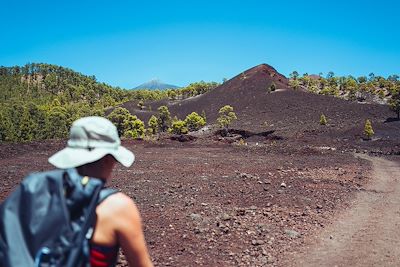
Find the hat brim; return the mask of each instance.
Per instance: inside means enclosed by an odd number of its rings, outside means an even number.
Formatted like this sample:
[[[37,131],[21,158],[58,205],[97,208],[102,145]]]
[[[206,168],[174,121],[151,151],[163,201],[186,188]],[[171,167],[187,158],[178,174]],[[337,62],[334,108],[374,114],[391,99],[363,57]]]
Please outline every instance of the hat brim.
[[[72,168],[84,165],[89,163],[94,162],[102,158],[108,154],[112,155],[116,160],[126,167],[130,167],[133,163],[135,159],[134,154],[123,146],[119,146],[118,149],[102,148],[97,148],[90,150],[83,148],[77,148],[67,147],[63,149],[56,153],[48,159],[49,163],[50,163],[56,167],[62,169]]]

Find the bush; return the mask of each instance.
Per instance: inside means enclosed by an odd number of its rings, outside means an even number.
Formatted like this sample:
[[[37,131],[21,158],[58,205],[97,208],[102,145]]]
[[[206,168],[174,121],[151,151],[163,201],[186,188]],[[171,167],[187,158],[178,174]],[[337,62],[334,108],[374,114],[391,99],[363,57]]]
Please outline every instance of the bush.
[[[142,121],[135,116],[131,115],[128,115],[126,119],[125,119],[123,123],[124,135],[125,137],[134,138],[134,139],[138,138],[142,138],[145,132],[145,127],[143,121]]]
[[[131,115],[131,114],[128,110],[124,108],[118,107],[111,112],[107,117],[117,128],[119,136],[122,136],[130,138],[142,138],[144,134],[145,130],[144,123],[139,119],[135,116]]]
[[[385,94],[384,90],[379,90],[378,93],[378,95],[380,99],[384,99],[385,98]]]
[[[143,134],[142,136],[138,131],[134,130],[129,130],[124,132],[124,137],[127,138],[135,139],[142,138]]]
[[[158,120],[156,116],[154,115],[152,115],[149,120],[148,123],[149,129],[151,132],[151,134],[156,134],[158,131],[159,126],[158,124]]]
[[[364,134],[367,140],[368,139],[369,141],[374,134],[374,133],[371,122],[368,118],[365,123],[364,130]]]
[[[124,121],[131,115],[129,111],[126,108],[118,107],[114,109],[107,117],[110,121],[114,123],[114,124],[117,128],[119,136],[121,136],[124,134],[125,130],[124,125]]]
[[[289,83],[289,87],[295,90],[299,89],[300,88],[300,84],[298,80],[296,79],[292,79],[294,80],[290,80]]]
[[[187,116],[184,121],[189,131],[196,131],[198,130],[206,124],[206,122],[204,118],[196,113],[197,112],[192,112],[191,114],[187,115]]]
[[[392,95],[392,97],[389,101],[389,106],[392,111],[396,113],[397,117],[397,119],[400,119],[400,87],[396,93]]]
[[[169,128],[169,132],[173,134],[187,134],[188,132],[188,128],[186,126],[185,122],[181,120],[174,120],[172,123],[171,128]]]
[[[160,106],[158,109],[159,114],[158,115],[158,124],[161,131],[164,132],[168,129],[171,124],[171,116],[167,106]]]
[[[320,121],[320,125],[326,125],[327,124],[327,120],[324,114],[321,114],[320,119],[319,123]]]
[[[205,120],[203,121],[207,122],[207,119],[206,114],[204,110],[202,110],[201,117]]]
[[[217,119],[218,125],[223,128],[227,131],[229,126],[233,121],[237,119],[237,117],[234,111],[233,112],[233,107],[229,105],[225,105],[224,107],[220,108],[219,112],[219,116]]]

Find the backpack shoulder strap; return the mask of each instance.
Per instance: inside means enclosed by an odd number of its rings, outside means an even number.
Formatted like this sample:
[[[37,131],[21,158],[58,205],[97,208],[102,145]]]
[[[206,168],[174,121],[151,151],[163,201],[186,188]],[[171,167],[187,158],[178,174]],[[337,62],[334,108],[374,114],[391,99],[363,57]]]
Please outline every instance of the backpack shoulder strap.
[[[97,204],[99,205],[101,203],[107,198],[111,195],[119,192],[118,191],[118,190],[111,188],[103,188],[100,192],[100,193],[99,197],[98,202]]]

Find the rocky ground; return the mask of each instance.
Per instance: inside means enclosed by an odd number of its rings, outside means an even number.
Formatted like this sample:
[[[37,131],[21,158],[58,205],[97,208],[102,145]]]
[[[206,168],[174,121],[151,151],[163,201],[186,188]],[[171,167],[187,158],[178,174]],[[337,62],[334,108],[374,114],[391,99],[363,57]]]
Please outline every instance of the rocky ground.
[[[180,143],[175,141],[155,142],[131,141],[124,144],[136,154],[136,161],[133,167],[128,169],[118,166],[114,173],[115,178],[110,185],[131,196],[137,202],[142,214],[146,238],[155,266],[281,266],[288,255],[302,248],[309,237],[329,225],[333,217],[347,206],[356,194],[369,179],[370,164],[365,160],[354,157],[352,153],[330,148],[332,147],[281,143],[277,141],[270,141],[266,143],[230,144],[221,141],[204,144],[198,142]],[[63,147],[65,143],[60,141],[16,145],[4,144],[0,146],[0,165],[4,167],[0,172],[0,200],[4,199],[18,183],[24,175],[31,171],[39,171],[52,168],[46,161],[50,155]],[[119,265],[124,267],[127,262],[121,257]]]
[[[307,245],[303,247],[298,251],[292,253],[292,257],[288,256],[282,266],[400,266],[400,250],[398,243],[400,236],[398,229],[400,222],[400,184],[398,180],[400,166],[395,156],[388,159],[380,157],[372,157],[365,154],[359,154],[356,156],[364,158],[372,163],[372,179],[358,192],[348,209],[339,212],[328,226],[320,231],[308,241],[306,241]]]

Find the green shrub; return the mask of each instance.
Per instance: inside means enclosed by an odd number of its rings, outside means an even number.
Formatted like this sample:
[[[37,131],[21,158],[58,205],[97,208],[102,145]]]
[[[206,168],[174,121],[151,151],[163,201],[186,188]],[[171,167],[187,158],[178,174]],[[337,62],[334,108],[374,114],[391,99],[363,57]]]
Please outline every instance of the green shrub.
[[[107,117],[111,121],[116,125],[119,135],[130,138],[142,138],[144,134],[145,130],[144,123],[139,119],[135,116],[130,113],[126,108],[118,107],[111,112]]]
[[[327,120],[324,114],[321,114],[320,119],[319,123],[320,121],[320,125],[326,125],[327,124]]]
[[[206,114],[204,110],[202,110],[201,117],[205,120],[203,121],[207,122],[207,119]]]
[[[380,99],[384,99],[385,98],[385,94],[384,90],[379,90],[378,93],[377,93]]]
[[[169,110],[167,106],[160,106],[158,109],[158,121],[159,129],[163,132],[167,131],[167,130],[171,124],[171,116]]]
[[[196,131],[198,130],[206,124],[206,122],[203,117],[202,117],[195,112],[190,113],[192,114],[187,115],[187,116],[184,121],[189,131]]]
[[[371,122],[368,118],[365,123],[364,130],[364,134],[366,138],[367,139],[371,139],[371,138],[374,134],[374,133]]]
[[[188,128],[186,126],[185,122],[181,120],[174,120],[171,125],[171,126],[168,131],[173,134],[187,134],[188,132]]]
[[[134,138],[134,139],[143,137],[145,132],[145,127],[144,122],[137,118],[137,116],[132,115],[128,115],[126,119],[125,119],[123,123],[124,135],[126,137]]]
[[[400,87],[399,87],[397,92],[396,93],[392,95],[392,97],[389,101],[389,106],[392,111],[396,113],[397,117],[397,119],[400,119]]]
[[[227,131],[229,126],[233,121],[237,119],[237,117],[234,111],[233,112],[233,107],[229,105],[225,105],[225,106],[220,108],[219,112],[219,116],[217,119],[218,125],[223,128]]]
[[[125,130],[124,125],[124,121],[131,115],[129,111],[125,108],[119,107],[115,108],[107,117],[111,122],[113,122],[116,127],[117,127],[118,133],[121,137],[124,134]]]
[[[149,128],[151,132],[151,134],[156,134],[158,131],[159,126],[158,124],[158,120],[156,116],[154,115],[152,115],[149,120],[148,123]]]
[[[126,138],[137,139],[142,137],[138,131],[134,130],[129,130],[124,132],[124,137]]]

